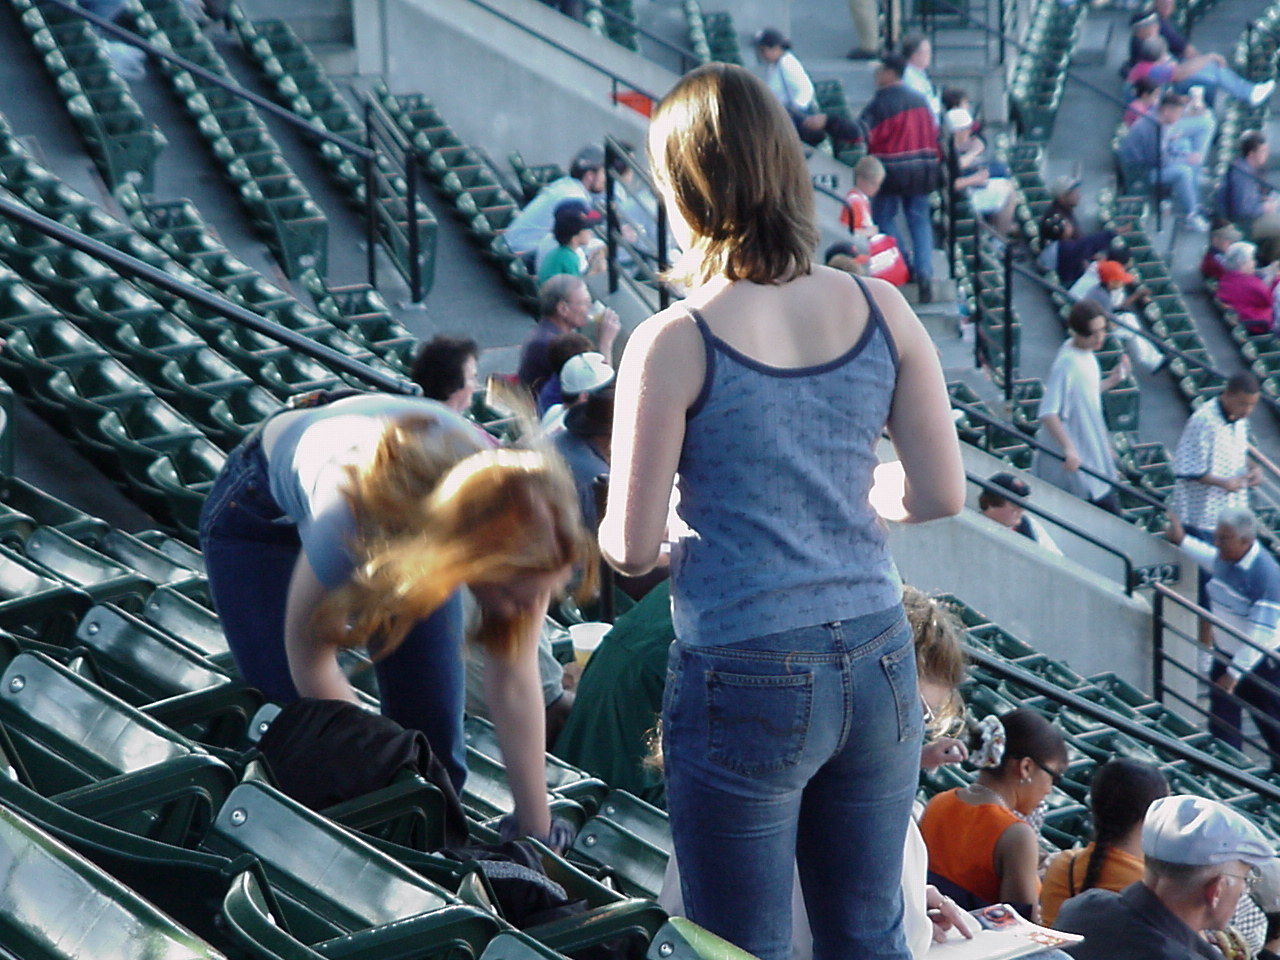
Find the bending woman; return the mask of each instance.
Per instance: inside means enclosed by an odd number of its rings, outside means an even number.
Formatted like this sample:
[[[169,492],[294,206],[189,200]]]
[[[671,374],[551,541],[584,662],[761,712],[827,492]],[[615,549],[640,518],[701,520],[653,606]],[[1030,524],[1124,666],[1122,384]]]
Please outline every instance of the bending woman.
[[[536,656],[538,630],[549,599],[587,550],[572,482],[559,462],[533,451],[493,450],[478,428],[440,403],[420,398],[367,394],[274,415],[231,453],[202,511],[200,533],[213,599],[241,676],[273,701],[285,703],[301,697],[355,700],[354,691],[337,664],[338,647],[366,646],[374,656],[383,712],[404,726],[422,730],[459,791],[465,777],[461,587],[469,586],[483,613],[479,640],[486,652],[486,689],[515,800],[519,829],[544,838],[550,831],[545,789],[543,711]]]
[[[963,506],[963,472],[940,366],[931,340],[895,288],[814,264],[813,192],[794,127],[770,90],[743,68],[711,63],[686,75],[655,111],[649,142],[652,169],[682,249],[689,296],[636,328],[618,372],[609,506],[600,529],[601,547],[616,569],[633,576],[652,570],[661,554],[674,475],[679,468],[681,534],[672,551],[673,643],[664,698],[663,743],[669,812],[688,917],[764,960],[786,960],[790,950],[792,863],[798,867],[818,960],[853,957],[907,960],[900,879],[904,841],[921,756],[922,720],[912,645],[881,523],[869,503],[877,448],[887,425],[903,467],[889,513],[910,523],[951,515]]]

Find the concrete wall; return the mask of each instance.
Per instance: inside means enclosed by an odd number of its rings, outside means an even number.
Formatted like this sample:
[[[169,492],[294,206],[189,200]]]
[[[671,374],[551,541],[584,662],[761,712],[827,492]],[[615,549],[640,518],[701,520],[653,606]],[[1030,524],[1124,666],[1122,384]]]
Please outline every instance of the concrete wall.
[[[1122,564],[1111,555],[1045,523],[1068,558],[1063,560],[970,509],[955,518],[919,526],[892,526],[891,548],[904,580],[928,591],[951,592],[1045,654],[1067,661],[1085,676],[1110,670],[1143,689],[1152,690],[1152,617],[1149,591],[1125,597],[1121,579]],[[1021,474],[1034,489],[1030,501],[1082,527],[1129,555],[1137,566],[1167,562],[1182,563],[1181,577],[1174,587],[1185,596],[1195,597],[1195,569],[1174,547],[1026,474]],[[973,447],[964,449],[967,470],[984,478],[1009,466]],[[1189,617],[1178,621],[1194,634]],[[971,505],[976,506],[976,488],[972,487]]]
[[[354,0],[355,29],[359,70],[367,74],[383,74],[395,92],[422,91],[436,102],[463,139],[486,147],[500,163],[506,159],[496,151],[520,150],[530,162],[567,162],[586,141],[599,141],[606,132],[640,145],[646,128],[645,118],[627,107],[611,103],[612,81],[543,41],[466,0]],[[586,59],[606,67],[641,89],[661,97],[674,83],[676,75],[600,37],[537,0],[492,0],[490,5],[578,52]]]

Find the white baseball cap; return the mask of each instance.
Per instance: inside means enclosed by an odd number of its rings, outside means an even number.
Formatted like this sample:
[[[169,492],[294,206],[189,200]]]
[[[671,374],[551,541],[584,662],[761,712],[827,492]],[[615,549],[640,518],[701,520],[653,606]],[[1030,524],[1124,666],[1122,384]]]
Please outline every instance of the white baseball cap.
[[[561,392],[565,397],[583,393],[592,392],[611,383],[614,378],[614,371],[603,355],[597,352],[585,352],[574,356],[565,362],[560,371]]]

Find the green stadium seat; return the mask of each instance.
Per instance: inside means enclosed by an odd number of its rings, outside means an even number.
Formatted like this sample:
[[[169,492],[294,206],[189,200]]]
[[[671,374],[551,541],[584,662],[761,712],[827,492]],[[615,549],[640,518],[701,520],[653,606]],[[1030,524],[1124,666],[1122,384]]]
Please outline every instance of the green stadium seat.
[[[141,609],[144,599],[154,590],[154,584],[144,576],[113,559],[51,527],[39,527],[29,536],[23,546],[25,556],[60,579],[85,592],[97,602],[116,602],[127,608]]]

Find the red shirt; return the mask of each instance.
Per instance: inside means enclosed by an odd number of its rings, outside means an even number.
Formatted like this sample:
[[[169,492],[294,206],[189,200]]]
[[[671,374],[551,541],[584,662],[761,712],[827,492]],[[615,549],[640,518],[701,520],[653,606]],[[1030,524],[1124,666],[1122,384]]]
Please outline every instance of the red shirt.
[[[845,205],[840,214],[840,221],[842,225],[853,231],[865,229],[872,224],[870,201],[862,192],[855,188],[845,196]]]

